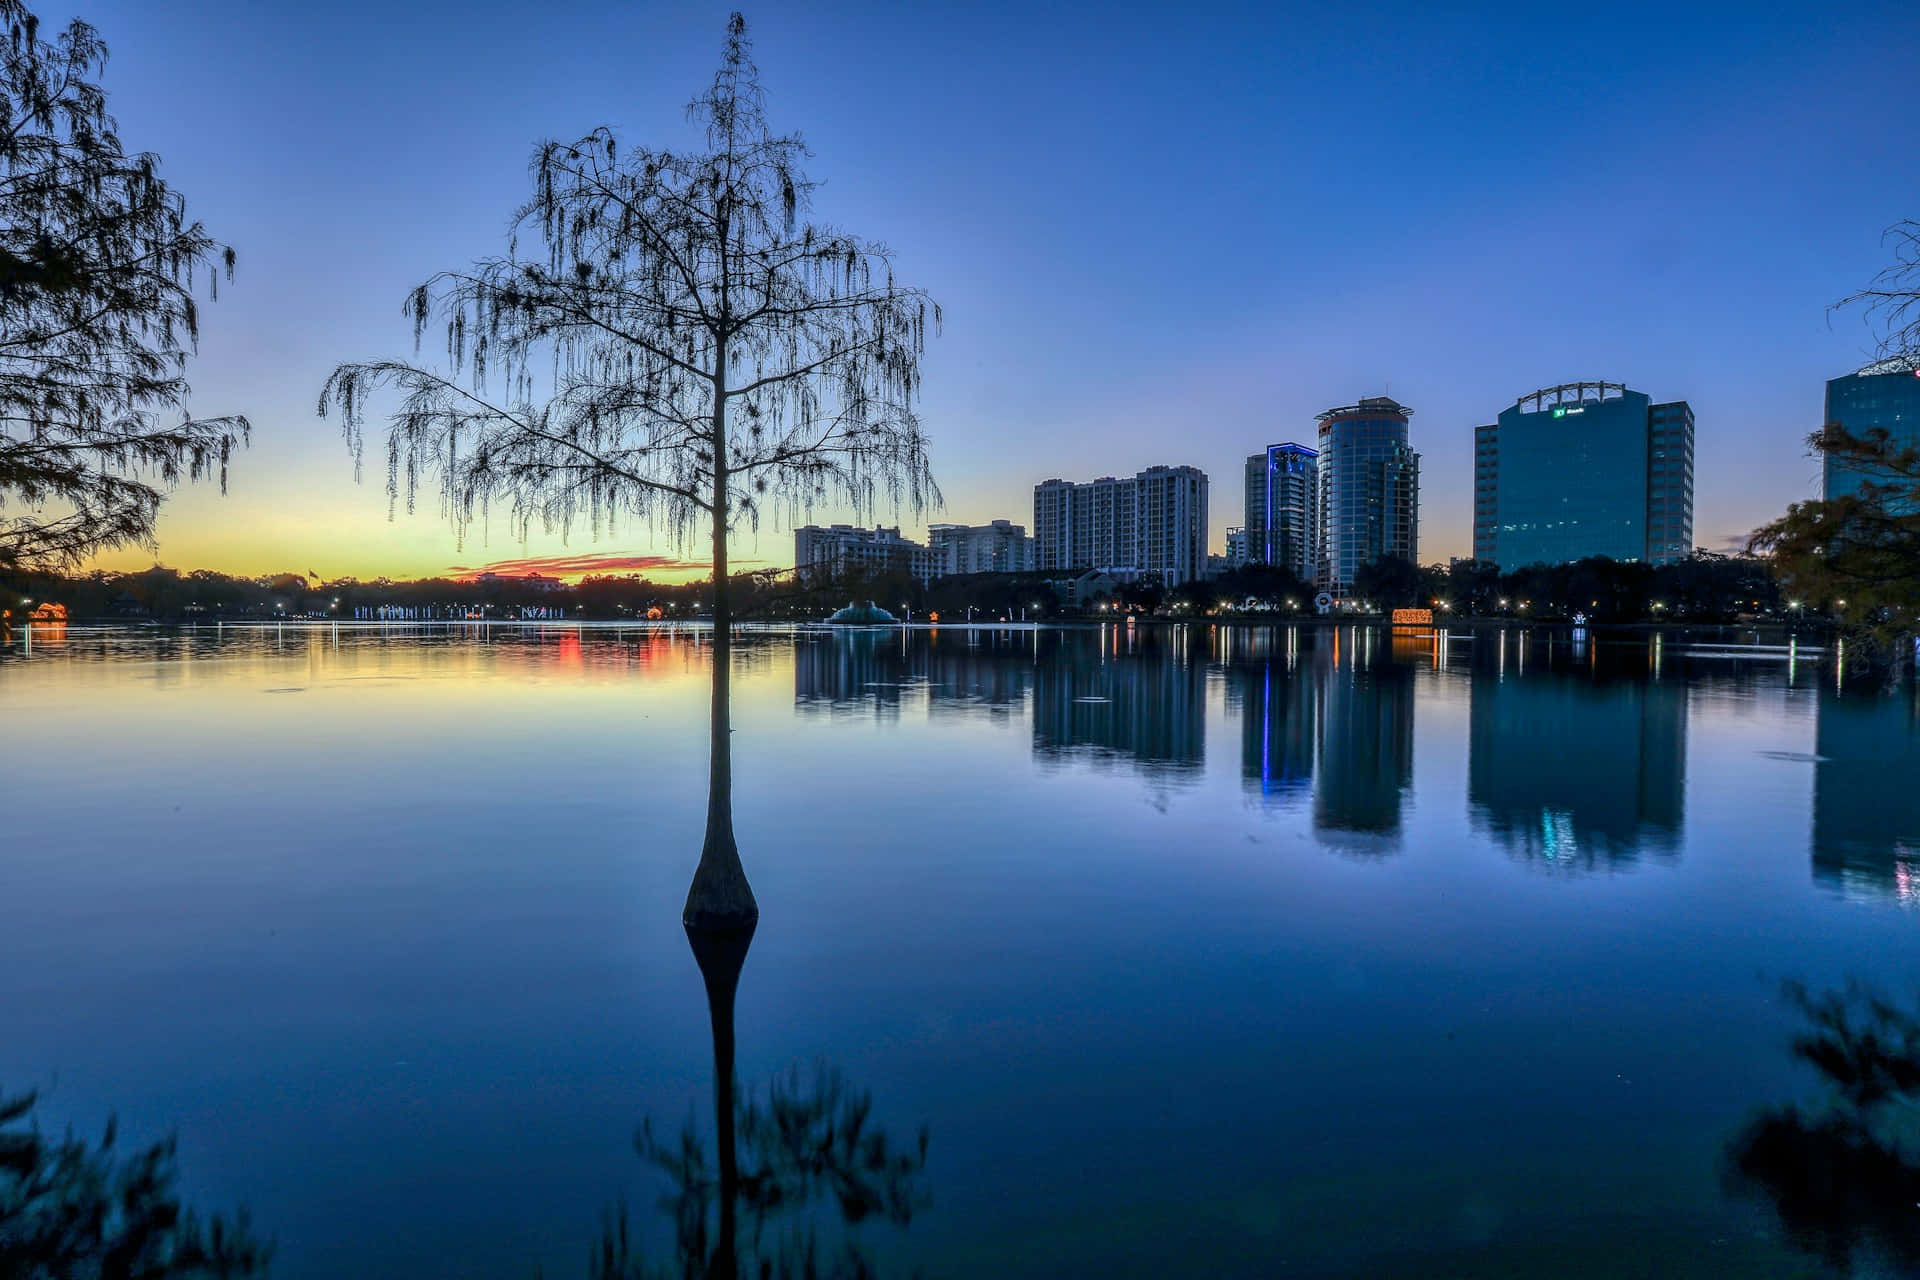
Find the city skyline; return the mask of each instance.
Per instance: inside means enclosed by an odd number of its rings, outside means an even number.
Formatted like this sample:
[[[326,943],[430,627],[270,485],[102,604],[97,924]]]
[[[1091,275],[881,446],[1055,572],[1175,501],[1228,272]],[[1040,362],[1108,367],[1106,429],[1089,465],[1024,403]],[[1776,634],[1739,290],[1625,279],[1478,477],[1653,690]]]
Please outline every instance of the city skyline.
[[[1826,311],[1884,263],[1880,231],[1920,205],[1920,178],[1885,160],[1875,126],[1913,96],[1897,52],[1920,21],[1897,7],[1785,15],[1761,29],[1730,9],[1585,18],[1532,15],[1482,25],[1399,5],[1370,15],[1207,10],[1178,25],[1141,15],[998,11],[877,23],[875,7],[849,3],[807,14],[749,13],[776,128],[802,130],[813,147],[823,215],[889,241],[903,273],[946,305],[947,333],[929,349],[923,410],[947,504],[916,522],[883,507],[869,521],[906,527],[1020,514],[1036,479],[1183,462],[1223,478],[1266,441],[1300,438],[1323,406],[1384,394],[1422,406],[1410,443],[1425,458],[1422,559],[1471,554],[1472,429],[1509,388],[1595,375],[1664,389],[1700,414],[1697,544],[1719,550],[1820,485],[1802,440],[1822,420],[1822,385],[1874,355],[1862,317]],[[726,7],[590,11],[607,36],[586,48],[559,30],[529,35],[442,4],[383,15],[380,51],[359,48],[354,4],[327,27],[225,1],[198,7],[207,23],[117,0],[47,11],[49,24],[77,13],[100,26],[116,53],[104,80],[129,146],[156,151],[196,217],[240,251],[239,277],[205,313],[193,411],[250,413],[256,440],[234,463],[231,495],[183,487],[160,518],[158,560],[181,567],[399,577],[569,561],[642,564],[665,576],[697,574],[707,553],[631,527],[613,539],[536,534],[524,547],[502,524],[461,544],[429,509],[391,521],[378,483],[356,485],[334,424],[314,418],[311,402],[333,362],[410,349],[400,300],[426,274],[498,250],[535,141],[610,122],[634,140],[673,145],[689,137],[679,109],[705,79]],[[1226,212],[1263,246],[1249,262],[1195,250],[1176,280],[1141,250],[1187,243],[1209,219],[1177,193],[1196,182],[1221,182]],[[1601,33],[1636,45],[1633,77],[1597,58],[1542,77],[1492,76],[1544,42],[1589,48]],[[745,567],[782,564],[793,525],[847,520],[849,512],[822,508],[768,520],[735,551]],[[881,117],[842,100],[838,69],[853,59],[900,108]],[[1167,193],[1140,197],[1129,174],[1147,155],[1176,157]],[[460,67],[525,55],[531,71],[510,90]],[[1042,74],[1061,42],[1091,47],[1077,78]],[[1375,164],[1393,163],[1418,199],[1379,201]],[[1364,105],[1340,88],[1378,65],[1419,71],[1373,79]],[[1239,513],[1216,502],[1206,542],[1216,551]],[[1824,200],[1822,178],[1841,171],[1853,200]],[[99,563],[136,568],[156,557],[133,547]],[[1169,329],[1163,315],[1184,305],[1209,322]],[[1577,154],[1580,177],[1552,178],[1552,157]],[[936,45],[955,55],[926,75],[915,59]],[[1812,77],[1834,86],[1815,99],[1794,89]]]

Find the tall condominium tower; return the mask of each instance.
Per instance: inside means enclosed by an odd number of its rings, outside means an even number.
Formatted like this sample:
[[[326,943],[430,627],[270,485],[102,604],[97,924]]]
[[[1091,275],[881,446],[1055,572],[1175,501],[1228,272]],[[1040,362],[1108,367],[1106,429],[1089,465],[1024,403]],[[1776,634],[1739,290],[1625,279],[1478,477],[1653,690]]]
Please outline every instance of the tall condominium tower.
[[[1408,425],[1412,410],[1386,397],[1373,397],[1319,414],[1318,472],[1320,489],[1317,578],[1320,589],[1341,600],[1350,597],[1354,576],[1361,567],[1387,556],[1417,560],[1419,455],[1408,446]]]
[[[1877,429],[1886,431],[1894,447],[1920,446],[1920,357],[1907,356],[1878,361],[1848,375],[1827,381],[1825,421],[1839,424],[1857,436]],[[1865,482],[1888,479],[1828,457],[1824,462],[1823,496],[1829,500],[1856,492]]]
[[[1318,455],[1314,449],[1291,442],[1269,446],[1264,452],[1248,457],[1245,470],[1245,525],[1248,560],[1288,568],[1304,581],[1313,582],[1317,572]]]
[[[1557,564],[1595,556],[1665,565],[1692,553],[1694,417],[1686,401],[1653,405],[1648,396],[1612,382],[1577,382],[1545,388],[1520,398],[1492,424],[1476,428],[1474,558],[1512,570],[1536,563]]]
[[[1097,569],[1154,578],[1170,586],[1202,576],[1206,567],[1208,481],[1204,473],[1191,466],[1155,466],[1128,478],[1105,477],[1081,484],[1052,478],[1035,486],[1034,538],[1036,567],[1041,570]]]

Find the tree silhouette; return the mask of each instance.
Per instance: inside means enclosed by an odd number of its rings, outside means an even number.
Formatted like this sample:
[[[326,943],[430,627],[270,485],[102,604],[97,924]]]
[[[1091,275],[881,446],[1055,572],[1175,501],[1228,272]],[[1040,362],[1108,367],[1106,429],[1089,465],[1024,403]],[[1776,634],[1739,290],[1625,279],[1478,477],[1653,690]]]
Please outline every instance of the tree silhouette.
[[[769,1081],[763,1095],[732,1099],[743,1152],[733,1180],[715,1168],[698,1133],[689,1125],[672,1141],[657,1139],[649,1122],[636,1135],[635,1148],[669,1180],[657,1207],[673,1224],[672,1256],[650,1264],[636,1243],[624,1210],[612,1217],[603,1229],[590,1272],[592,1280],[698,1280],[721,1276],[859,1278],[877,1274],[856,1233],[863,1224],[881,1221],[903,1229],[928,1202],[923,1177],[929,1136],[923,1125],[911,1145],[901,1146],[873,1121],[871,1094],[848,1084],[840,1073],[822,1065],[807,1075],[795,1070]],[[730,1200],[745,1212],[749,1228],[738,1241],[712,1223],[716,1206],[725,1217]]]
[[[0,563],[36,568],[71,564],[100,549],[151,541],[164,485],[216,475],[224,492],[229,455],[250,431],[242,416],[161,423],[160,415],[182,409],[187,391],[183,369],[199,335],[196,290],[203,283],[215,297],[220,273],[231,274],[235,256],[187,218],[182,198],[159,175],[156,156],[126,154],[97,82],[108,52],[95,28],[76,20],[52,40],[42,38],[36,16],[19,0],[0,2],[0,262]]]
[[[1867,637],[1885,640],[1895,633],[1909,630],[1920,605],[1920,449],[1877,428],[1856,433],[1835,422],[1809,438],[1812,450],[1843,464],[1860,482],[1854,491],[1792,504],[1785,514],[1753,533],[1749,549],[1768,555],[1787,588],[1812,603],[1838,609],[1844,617],[1862,625]]]
[[[1883,1274],[1911,1274],[1920,1267],[1920,1100],[1920,1015],[1858,984],[1816,996],[1794,982],[1784,992],[1809,1024],[1791,1043],[1794,1055],[1817,1070],[1832,1094],[1824,1108],[1810,1112],[1792,1104],[1762,1111],[1728,1144],[1729,1172],[1734,1183],[1760,1191],[1770,1199],[1791,1240],[1823,1258],[1840,1273],[1849,1274],[1854,1263],[1867,1260],[1892,1268]]]
[[[882,499],[919,508],[938,500],[914,403],[926,333],[940,315],[924,292],[897,284],[884,246],[801,220],[814,187],[799,166],[808,153],[798,136],[770,133],[742,17],[731,16],[721,69],[688,113],[706,131],[704,152],[623,148],[610,129],[539,147],[532,160],[533,197],[516,212],[507,255],[432,277],[406,300],[417,346],[430,323],[444,323],[448,371],[388,359],[340,366],[324,384],[320,412],[336,407],[358,459],[369,393],[386,386],[402,393],[385,442],[389,498],[412,505],[423,476],[437,477],[443,506],[459,530],[502,505],[519,533],[587,526],[597,537],[631,516],[684,542],[703,530],[711,537],[714,630],[709,811],[703,850],[684,911],[688,922],[730,928],[758,914],[735,844],[731,814],[729,533],[771,510],[791,518],[819,501],[839,500],[863,515]]]
[[[1883,356],[1920,354],[1920,220],[1905,219],[1888,228],[1882,240],[1891,246],[1891,261],[1864,287],[1835,304],[1835,309],[1858,306],[1880,330],[1879,349]]]
[[[251,1238],[245,1217],[200,1219],[181,1204],[174,1189],[174,1144],[170,1138],[122,1159],[115,1149],[115,1130],[111,1122],[99,1145],[91,1148],[69,1134],[50,1140],[28,1123],[37,1095],[0,1096],[0,1276],[25,1280],[59,1280],[66,1277],[141,1277],[153,1280],[220,1280],[264,1274],[271,1250]]]
[[[1831,422],[1808,437],[1811,450],[1859,481],[1850,493],[1792,504],[1784,515],[1752,533],[1748,549],[1769,555],[1789,589],[1816,603],[1832,605],[1870,641],[1883,642],[1910,629],[1920,606],[1920,450],[1913,437],[1897,438],[1880,428],[1853,430]],[[1835,309],[1858,305],[1878,327],[1882,371],[1920,373],[1920,221],[1906,220],[1887,230],[1894,258],[1865,288],[1841,300]]]

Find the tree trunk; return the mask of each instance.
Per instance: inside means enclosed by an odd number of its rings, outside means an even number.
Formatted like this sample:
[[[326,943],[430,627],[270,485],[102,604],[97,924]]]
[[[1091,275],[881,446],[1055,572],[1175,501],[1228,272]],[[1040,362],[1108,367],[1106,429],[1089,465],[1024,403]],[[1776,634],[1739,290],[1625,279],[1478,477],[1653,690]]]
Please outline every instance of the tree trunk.
[[[735,1140],[734,1005],[737,983],[755,929],[751,920],[742,928],[729,930],[705,929],[689,924],[686,931],[704,981],[710,1013],[714,1054],[716,1138],[719,1170],[719,1233],[711,1258],[707,1260],[707,1275],[713,1280],[734,1280],[738,1273],[737,1236],[737,1212],[739,1181]]]
[[[725,404],[727,367],[725,346],[716,351],[713,444],[713,616],[710,781],[706,831],[701,856],[683,910],[683,923],[689,928],[736,930],[758,920],[758,907],[736,848],[731,811],[732,777],[730,739],[730,651],[732,613],[728,575],[728,479]]]

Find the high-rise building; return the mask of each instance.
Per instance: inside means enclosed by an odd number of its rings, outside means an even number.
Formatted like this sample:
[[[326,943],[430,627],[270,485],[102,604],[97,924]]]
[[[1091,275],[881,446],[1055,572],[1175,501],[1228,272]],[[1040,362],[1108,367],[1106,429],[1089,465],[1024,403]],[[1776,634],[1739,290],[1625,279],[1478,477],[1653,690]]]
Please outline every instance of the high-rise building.
[[[975,526],[947,523],[929,525],[928,539],[936,576],[988,573],[1028,573],[1035,568],[1033,539],[1027,536],[1024,527],[1004,519],[996,519],[985,525]]]
[[[1652,405],[1648,396],[1611,382],[1576,382],[1545,388],[1520,398],[1491,424],[1475,428],[1475,558],[1511,570],[1538,563],[1559,564],[1594,556],[1664,565],[1684,558],[1693,551],[1694,417],[1686,401]]]
[[[1313,581],[1317,572],[1318,455],[1316,451],[1294,442],[1271,445],[1264,452],[1247,458],[1245,470],[1245,526],[1249,560],[1291,570],[1304,581]]]
[[[1413,410],[1386,397],[1373,397],[1319,414],[1318,478],[1319,485],[1317,582],[1337,599],[1349,598],[1357,570],[1388,555],[1415,562],[1418,552],[1419,455],[1408,444],[1408,422]]]
[[[1036,567],[1042,571],[1092,569],[1127,576],[1152,577],[1169,586],[1204,576],[1206,564],[1208,478],[1192,466],[1155,466],[1128,478],[1104,477],[1080,484],[1052,478],[1035,486],[1034,538]]]
[[[937,576],[934,558],[928,547],[903,537],[898,527],[868,529],[842,524],[825,527],[810,525],[795,529],[795,568],[799,578],[838,577],[854,571],[865,574],[900,573],[925,581]]]
[[[1225,559],[1229,568],[1239,568],[1249,563],[1249,540],[1245,527],[1229,527],[1226,533],[1226,550]]]
[[[1885,430],[1893,447],[1920,447],[1920,357],[1908,356],[1883,360],[1866,366],[1854,373],[1826,382],[1825,422],[1838,424],[1857,436],[1876,430]],[[1864,483],[1887,479],[1828,456],[1824,462],[1823,497],[1829,500],[1856,492]]]

